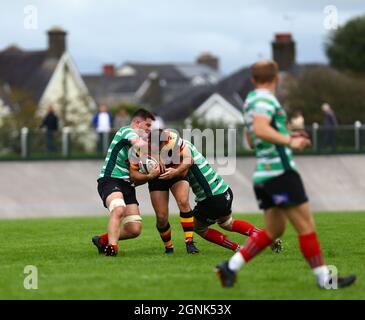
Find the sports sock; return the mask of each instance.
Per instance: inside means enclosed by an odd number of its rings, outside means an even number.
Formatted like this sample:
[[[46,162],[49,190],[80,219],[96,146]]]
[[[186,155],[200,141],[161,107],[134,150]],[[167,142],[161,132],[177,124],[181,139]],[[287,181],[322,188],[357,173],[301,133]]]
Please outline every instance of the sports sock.
[[[190,241],[193,239],[193,230],[194,218],[191,211],[188,212],[180,212],[180,222],[182,227],[184,231],[185,237],[185,242]]]
[[[209,241],[231,250],[236,250],[238,246],[238,244],[234,242],[229,239],[222,233],[217,230],[210,228],[208,228],[204,238],[205,239]]]
[[[104,246],[108,244],[108,234],[106,233],[107,234],[103,234],[99,236],[100,238],[99,237],[99,242],[101,246]]]
[[[240,220],[233,220],[232,225],[232,231],[235,232],[248,236],[251,236],[253,232],[257,232],[261,230],[257,228],[252,224],[246,221]]]
[[[246,242],[244,246],[239,251],[243,257],[244,261],[247,262],[271,244],[273,240],[269,237],[266,231],[267,230],[261,230],[253,233]]]
[[[317,279],[318,284],[322,287],[328,282],[330,275],[328,268],[324,263],[323,257],[318,239],[316,233],[312,231],[312,233],[299,236],[300,249],[304,257],[307,261],[312,269]]]
[[[230,259],[228,263],[229,263],[228,266],[230,270],[237,272],[241,269],[245,262],[245,261],[241,253],[240,252],[236,252]]]
[[[318,241],[317,236],[315,232],[312,232],[312,233],[299,236],[300,249],[304,257],[307,261],[312,269],[323,266],[324,264],[323,258],[319,242]]]
[[[169,222],[164,227],[160,227],[156,226],[158,231],[159,231],[160,235],[161,238],[164,243],[164,246],[167,247],[173,247],[173,243],[171,239],[171,235],[172,231]]]

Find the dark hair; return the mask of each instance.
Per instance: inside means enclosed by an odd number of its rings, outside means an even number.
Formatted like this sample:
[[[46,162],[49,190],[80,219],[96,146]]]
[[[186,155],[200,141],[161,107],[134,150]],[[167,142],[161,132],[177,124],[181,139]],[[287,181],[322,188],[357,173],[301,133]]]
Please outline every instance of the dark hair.
[[[153,121],[155,120],[155,116],[150,112],[144,109],[141,108],[134,112],[133,116],[132,114],[132,119],[139,117],[145,120],[148,119],[152,119]]]

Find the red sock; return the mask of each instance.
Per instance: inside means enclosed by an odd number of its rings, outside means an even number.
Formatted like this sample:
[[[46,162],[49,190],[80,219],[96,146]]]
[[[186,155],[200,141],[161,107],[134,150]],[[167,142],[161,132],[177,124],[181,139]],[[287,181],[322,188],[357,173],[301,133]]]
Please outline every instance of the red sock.
[[[252,224],[246,221],[240,220],[234,220],[232,224],[232,231],[235,232],[248,236],[251,236],[253,232],[257,232],[261,230],[257,228]]]
[[[232,250],[236,250],[238,246],[238,244],[230,240],[222,233],[214,229],[210,228],[208,228],[205,237],[204,235],[204,239],[208,240],[208,241],[212,242],[221,246]]]
[[[240,249],[240,252],[244,258],[244,259],[247,263],[250,260],[264,249],[271,244],[273,240],[269,237],[266,231],[267,230],[261,230],[257,232],[254,232],[246,242],[243,248]]]
[[[315,232],[312,232],[312,233],[299,236],[300,248],[303,255],[308,262],[312,269],[313,268],[323,266],[324,264],[323,256],[321,250],[320,245],[318,241],[317,236]]]
[[[108,234],[106,233],[107,234],[103,234],[98,237],[100,237],[99,241],[100,245],[104,246],[108,244]]]

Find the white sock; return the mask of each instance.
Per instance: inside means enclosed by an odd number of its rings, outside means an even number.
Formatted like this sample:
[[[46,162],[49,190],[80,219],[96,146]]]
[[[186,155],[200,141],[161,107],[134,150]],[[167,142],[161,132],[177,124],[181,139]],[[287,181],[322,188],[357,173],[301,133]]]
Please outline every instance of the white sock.
[[[326,284],[328,284],[331,277],[328,267],[325,265],[312,269],[316,277],[318,285],[322,288],[324,288]]]
[[[229,261],[228,264],[229,269],[233,270],[234,272],[238,272],[242,267],[244,265],[245,261],[241,253],[239,252],[238,252],[234,254]]]

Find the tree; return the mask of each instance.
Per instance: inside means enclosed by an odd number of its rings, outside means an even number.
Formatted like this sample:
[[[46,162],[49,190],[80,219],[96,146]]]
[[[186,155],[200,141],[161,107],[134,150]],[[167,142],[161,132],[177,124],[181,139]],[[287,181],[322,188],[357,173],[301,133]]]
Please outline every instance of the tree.
[[[11,116],[12,123],[14,129],[19,131],[22,127],[26,127],[31,129],[38,128],[40,123],[41,119],[37,118],[36,115],[37,106],[32,97],[31,93],[24,90],[13,88],[10,97],[14,107]]]
[[[365,15],[363,15],[347,22],[344,26],[340,27],[329,35],[328,39],[325,45],[326,49],[326,53],[332,66],[339,69],[351,71],[357,73],[365,73]]]
[[[306,124],[310,124],[314,122],[322,123],[323,115],[321,111],[321,105],[325,102],[329,103],[335,111],[340,124],[352,124],[358,120],[365,123],[365,80],[354,77],[337,71],[327,66],[317,66],[315,67],[307,67],[298,79],[288,78],[286,83],[287,89],[287,94],[285,98],[285,103],[290,112],[298,110],[302,111],[306,120]]]
[[[9,95],[9,99],[12,105],[10,112],[6,112],[0,123],[0,153],[19,152],[20,150],[20,132],[21,128],[26,127],[32,129],[38,128],[41,120],[35,116],[36,112],[37,106],[34,102],[30,93],[20,89],[13,88]]]

